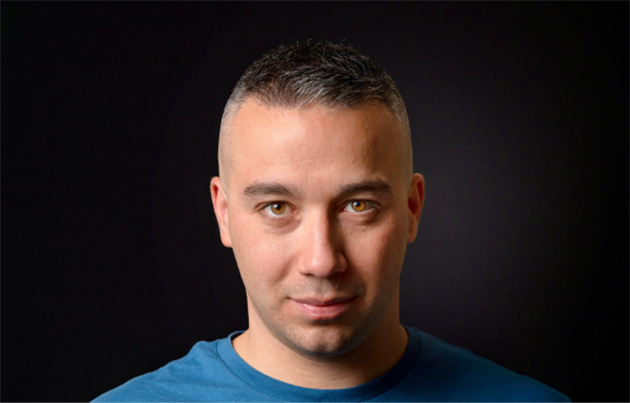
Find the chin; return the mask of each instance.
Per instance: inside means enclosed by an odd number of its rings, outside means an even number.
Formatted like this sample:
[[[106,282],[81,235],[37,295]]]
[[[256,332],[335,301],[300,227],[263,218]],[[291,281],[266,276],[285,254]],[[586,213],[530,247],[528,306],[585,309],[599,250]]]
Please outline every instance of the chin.
[[[304,355],[314,358],[319,358],[326,359],[340,356],[350,351],[360,344],[365,339],[357,329],[346,328],[332,325],[315,325],[306,329],[294,328],[288,332],[283,332],[282,337],[286,344],[290,346],[295,350]]]

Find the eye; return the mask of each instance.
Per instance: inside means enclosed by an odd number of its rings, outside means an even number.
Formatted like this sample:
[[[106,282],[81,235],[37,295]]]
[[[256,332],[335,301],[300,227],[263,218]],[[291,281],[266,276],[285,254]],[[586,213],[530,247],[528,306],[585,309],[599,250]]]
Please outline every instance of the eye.
[[[369,202],[368,202],[364,200],[354,200],[350,202],[349,202],[344,209],[344,210],[354,212],[362,212],[366,210],[369,206]]]
[[[270,215],[274,216],[278,216],[283,215],[286,211],[287,213],[288,208],[287,204],[283,202],[273,202],[265,207],[264,210],[266,212]]]

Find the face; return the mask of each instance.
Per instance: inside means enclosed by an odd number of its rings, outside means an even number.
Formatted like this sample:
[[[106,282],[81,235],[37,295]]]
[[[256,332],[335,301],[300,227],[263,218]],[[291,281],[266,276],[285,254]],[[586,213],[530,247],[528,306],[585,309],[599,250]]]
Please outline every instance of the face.
[[[407,243],[415,238],[424,194],[422,176],[407,171],[406,144],[394,115],[383,104],[365,105],[356,108],[332,110],[316,106],[305,109],[270,109],[250,100],[243,105],[231,124],[224,146],[229,152],[229,174],[211,181],[211,191],[224,245],[232,248],[247,292],[251,331],[270,334],[285,345],[300,353],[321,357],[337,356],[353,349],[385,324],[398,323],[398,286]]]

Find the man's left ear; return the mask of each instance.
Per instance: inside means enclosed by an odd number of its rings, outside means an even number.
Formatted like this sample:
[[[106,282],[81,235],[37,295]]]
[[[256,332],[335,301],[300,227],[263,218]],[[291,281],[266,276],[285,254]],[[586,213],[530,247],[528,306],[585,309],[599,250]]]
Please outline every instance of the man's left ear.
[[[425,193],[424,179],[422,175],[416,172],[413,176],[411,185],[408,193],[408,197],[407,201],[409,210],[409,221],[408,244],[414,241],[416,237],[420,218],[424,201]]]

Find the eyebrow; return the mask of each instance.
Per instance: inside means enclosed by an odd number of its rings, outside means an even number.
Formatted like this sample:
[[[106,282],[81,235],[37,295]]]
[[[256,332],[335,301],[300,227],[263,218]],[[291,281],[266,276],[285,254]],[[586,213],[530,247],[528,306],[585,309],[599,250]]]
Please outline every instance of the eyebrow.
[[[270,182],[268,183],[255,183],[245,188],[243,194],[245,197],[252,198],[259,196],[279,195],[280,196],[294,196],[299,193],[295,187],[277,182]],[[383,181],[371,181],[370,180],[347,185],[343,187],[339,195],[340,196],[345,196],[358,193],[372,193],[380,195],[385,195],[393,193],[391,185]]]
[[[243,195],[247,197],[252,197],[270,195],[276,195],[289,196],[294,195],[298,193],[294,187],[275,182],[268,183],[256,183],[249,186],[244,189]]]
[[[353,184],[351,184],[344,186],[340,194],[341,196],[346,195],[358,193],[372,193],[380,195],[385,195],[393,193],[391,185],[386,182],[382,181],[366,181]]]

